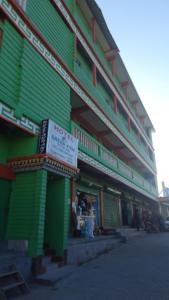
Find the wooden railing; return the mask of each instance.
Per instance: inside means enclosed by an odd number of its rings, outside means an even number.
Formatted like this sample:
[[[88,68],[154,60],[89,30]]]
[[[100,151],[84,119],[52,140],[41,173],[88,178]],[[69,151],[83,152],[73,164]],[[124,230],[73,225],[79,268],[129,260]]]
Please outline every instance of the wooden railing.
[[[79,67],[75,62],[74,66],[74,70],[75,74],[89,92],[89,93],[93,95],[100,105],[101,106],[112,121],[121,131],[127,138],[140,155],[141,155],[152,168],[155,171],[156,167],[154,163],[151,159],[148,152],[147,151],[144,146],[138,143],[138,140],[134,133],[128,131],[127,127],[124,120],[119,113],[115,113],[113,109],[106,104],[106,99],[101,95],[93,85],[91,81],[91,79],[90,81],[81,67]]]
[[[116,172],[123,177],[127,179],[139,187],[152,194],[157,197],[157,191],[155,187],[147,180],[135,170],[134,170],[118,158],[110,151],[101,144],[93,137],[89,134],[83,129],[74,122],[72,121],[71,123],[72,133],[79,141],[79,149],[84,152],[88,155],[101,163],[110,169]]]
[[[78,13],[75,8],[75,12],[74,16],[77,20],[81,28],[89,42],[93,47],[102,64],[106,70],[117,89],[128,104],[130,108],[131,111],[133,112],[134,118],[139,126],[140,127],[141,127],[146,137],[152,145],[152,141],[151,139],[147,134],[143,125],[140,121],[138,117],[137,118],[136,113],[131,104],[130,101],[127,100],[123,90],[121,86],[121,82],[117,75],[113,76],[112,77],[112,73],[110,65],[106,59],[105,55],[100,46],[99,43],[93,43],[91,30],[88,30],[84,23],[82,25],[82,20],[79,16],[79,13]]]

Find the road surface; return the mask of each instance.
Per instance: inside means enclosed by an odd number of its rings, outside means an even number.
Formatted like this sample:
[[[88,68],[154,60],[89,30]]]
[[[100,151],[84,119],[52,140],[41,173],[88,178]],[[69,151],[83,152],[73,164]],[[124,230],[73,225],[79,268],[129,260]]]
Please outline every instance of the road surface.
[[[17,299],[32,300],[113,300],[169,300],[169,233],[161,233],[159,234],[148,234],[143,237],[133,239],[126,244],[121,244],[121,246],[102,256],[76,269],[78,270],[60,282],[56,283],[54,287],[35,287],[30,295]]]

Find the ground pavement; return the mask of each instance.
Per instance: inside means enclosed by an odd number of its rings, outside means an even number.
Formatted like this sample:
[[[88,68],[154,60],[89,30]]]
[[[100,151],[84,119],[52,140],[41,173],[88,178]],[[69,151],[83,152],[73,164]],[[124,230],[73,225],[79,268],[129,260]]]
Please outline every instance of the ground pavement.
[[[32,290],[31,294],[27,296],[18,298],[18,299],[29,300],[81,300],[144,300],[169,300],[169,233],[162,233],[158,234],[148,234],[142,237],[133,239],[108,253],[88,263],[78,267],[70,276],[57,283],[51,287],[39,287],[35,286]]]

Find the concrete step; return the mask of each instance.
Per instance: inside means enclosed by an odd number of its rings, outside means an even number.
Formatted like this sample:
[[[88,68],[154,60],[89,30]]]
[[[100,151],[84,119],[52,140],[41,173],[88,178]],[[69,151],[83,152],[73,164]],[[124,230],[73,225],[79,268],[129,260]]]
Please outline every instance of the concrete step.
[[[53,271],[54,271],[59,268],[59,267],[58,263],[54,262],[51,261],[51,256],[44,256],[42,260],[42,264],[44,268],[45,266],[46,272]]]
[[[9,272],[0,274],[0,289],[3,294],[2,295],[7,297],[8,299],[8,296],[15,296],[19,294],[17,293],[22,294],[28,293],[30,292],[29,288],[22,275],[18,270],[17,270]]]
[[[1,288],[3,292],[6,292],[12,289],[14,289],[21,286],[25,284],[25,282],[21,281],[22,282],[17,282],[10,284],[7,285],[2,287]]]
[[[61,268],[51,269],[47,270],[47,272],[41,275],[35,277],[33,281],[35,283],[36,283],[44,285],[51,286],[55,284],[57,282],[71,275],[77,268],[76,266],[65,266]]]
[[[15,265],[17,270],[19,270],[23,275],[25,280],[29,279],[30,275],[31,263],[31,258],[26,255],[25,253],[21,252],[10,251],[4,252],[1,251],[0,254],[0,273],[6,273],[10,271],[12,267],[13,266]]]
[[[147,233],[142,229],[141,228],[138,232],[135,228],[124,227],[120,227],[122,228],[118,228],[117,231],[121,236],[123,238],[125,237],[127,240],[132,238],[144,236]]]
[[[121,238],[120,236],[120,239],[113,235],[111,236],[98,236],[91,240],[88,240],[84,239],[80,241],[76,241],[76,239],[74,239],[69,243],[68,252],[68,256],[67,260],[68,264],[75,265],[80,265],[84,263],[97,257],[97,256],[107,252],[114,248],[115,248],[119,245]]]

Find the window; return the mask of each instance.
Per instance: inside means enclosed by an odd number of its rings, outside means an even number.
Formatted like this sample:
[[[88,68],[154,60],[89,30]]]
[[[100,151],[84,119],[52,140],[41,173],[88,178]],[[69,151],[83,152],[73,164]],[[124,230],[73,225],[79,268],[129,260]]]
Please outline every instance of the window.
[[[16,0],[16,3],[25,11],[26,10],[26,6],[27,0]]]

